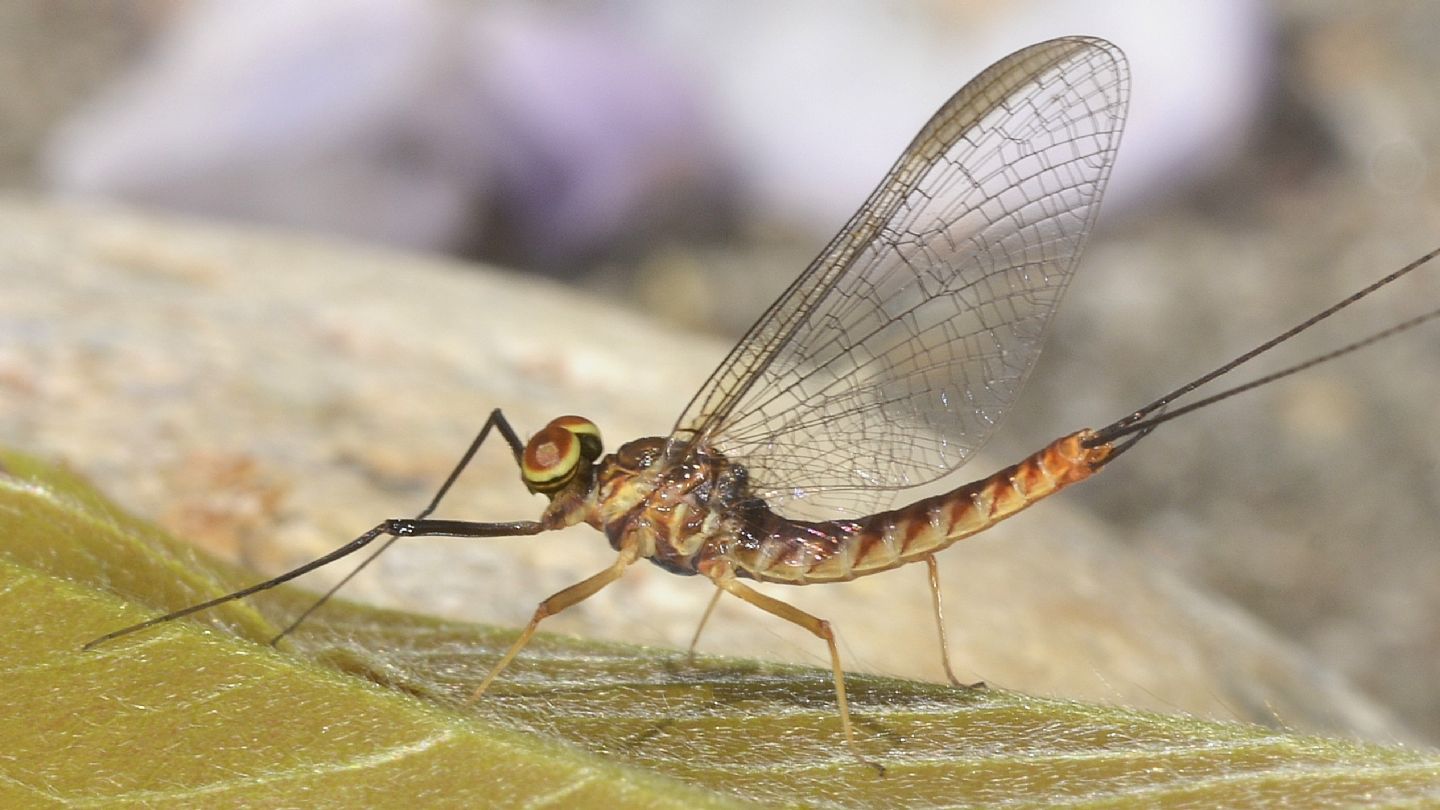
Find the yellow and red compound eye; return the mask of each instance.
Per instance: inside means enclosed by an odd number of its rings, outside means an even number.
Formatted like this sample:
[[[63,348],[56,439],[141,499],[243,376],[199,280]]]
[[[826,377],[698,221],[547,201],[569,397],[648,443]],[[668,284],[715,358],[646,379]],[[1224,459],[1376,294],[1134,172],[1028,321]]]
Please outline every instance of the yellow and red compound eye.
[[[603,447],[598,427],[590,420],[577,416],[563,416],[553,420],[530,438],[522,455],[521,466],[523,481],[532,492],[553,493],[565,487],[582,467],[582,462],[589,463],[599,458]]]

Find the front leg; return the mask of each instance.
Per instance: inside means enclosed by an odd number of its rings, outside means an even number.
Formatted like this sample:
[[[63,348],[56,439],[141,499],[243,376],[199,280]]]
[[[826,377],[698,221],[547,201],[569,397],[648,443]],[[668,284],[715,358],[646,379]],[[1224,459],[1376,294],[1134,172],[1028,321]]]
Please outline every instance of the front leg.
[[[400,537],[447,536],[476,538],[533,535],[554,528],[543,523],[534,521],[523,521],[488,523],[442,520],[419,520],[405,519],[385,521],[341,547],[323,556],[275,577],[225,595],[110,632],[84,644],[81,649],[88,650],[113,639],[196,613],[273,588],[356,552],[380,537],[388,537],[387,544]]]
[[[472,460],[488,436],[492,428],[497,430],[506,442],[518,467],[524,446],[500,408],[495,408],[491,413],[458,462],[424,508],[417,513],[413,521],[423,520],[434,512]],[[328,601],[343,587],[393,545],[404,534],[400,532],[389,532],[390,536],[350,571],[320,596],[269,641],[272,646],[291,633],[311,615]],[[399,524],[405,521],[390,521],[391,524]]]

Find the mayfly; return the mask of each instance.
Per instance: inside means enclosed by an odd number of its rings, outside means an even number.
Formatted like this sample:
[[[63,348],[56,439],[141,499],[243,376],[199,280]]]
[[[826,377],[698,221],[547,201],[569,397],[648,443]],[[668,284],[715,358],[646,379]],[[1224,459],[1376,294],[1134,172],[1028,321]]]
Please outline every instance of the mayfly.
[[[497,408],[429,503],[415,518],[387,520],[325,556],[265,582],[101,636],[87,647],[271,588],[385,539],[360,568],[400,538],[438,535],[476,538],[538,534],[583,522],[603,532],[618,555],[607,568],[548,597],[470,697],[477,700],[528,643],[542,621],[596,594],[642,558],[676,574],[705,576],[716,588],[700,627],[724,593],[808,630],[827,644],[839,714],[848,748],[859,757],[835,635],[829,622],[751,588],[744,580],[796,585],[850,580],[917,561],[927,564],[945,669],[956,684],[947,651],[934,554],[1099,471],[1164,421],[1357,349],[1440,315],[1434,311],[1295,366],[1175,409],[1172,402],[1432,259],[1434,251],[1225,365],[1103,428],[1076,431],[991,476],[897,508],[884,509],[897,493],[934,481],[964,464],[989,437],[1025,383],[1094,222],[1118,145],[1128,103],[1128,70],[1121,51],[1103,39],[1068,37],[1032,45],[997,62],[962,88],[925,125],[859,211],[742,338],[686,407],[669,436],[636,439],[605,455],[597,425],[577,415],[556,418],[524,442]],[[528,490],[550,497],[538,521],[478,522],[429,518],[494,429],[509,446]],[[334,588],[276,637],[286,635],[327,598]]]

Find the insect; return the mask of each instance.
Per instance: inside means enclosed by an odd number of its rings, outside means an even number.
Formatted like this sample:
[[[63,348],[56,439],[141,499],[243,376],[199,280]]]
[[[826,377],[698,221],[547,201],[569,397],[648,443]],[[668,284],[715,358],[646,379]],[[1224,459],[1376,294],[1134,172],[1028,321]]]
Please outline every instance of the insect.
[[[725,593],[808,630],[827,644],[843,733],[850,749],[860,760],[834,631],[828,622],[748,586],[746,580],[796,585],[849,580],[918,561],[927,564],[945,669],[955,683],[945,636],[934,554],[1101,470],[1162,422],[1391,336],[1440,315],[1436,310],[1279,372],[1172,410],[1172,402],[1431,260],[1434,251],[1260,346],[1106,427],[1067,434],[1010,467],[946,493],[887,510],[896,494],[951,474],[985,443],[1024,385],[1098,211],[1126,117],[1129,76],[1122,52],[1104,40],[1070,36],[1033,45],[1004,58],[968,83],[932,117],[848,224],[743,337],[689,403],[669,436],[636,439],[606,455],[597,425],[579,416],[559,416],[524,442],[497,408],[429,503],[415,518],[386,520],[335,551],[265,582],[104,635],[88,647],[273,587],[382,541],[356,572],[400,538],[438,535],[477,538],[535,534],[583,523],[602,531],[617,554],[610,566],[542,601],[519,636],[472,693],[476,700],[521,652],[544,620],[596,594],[642,558],[676,574],[703,576],[716,588],[700,628]],[[482,523],[429,517],[493,431],[508,445],[527,489],[549,497],[538,520]],[[332,588],[279,635],[287,634],[334,592]]]

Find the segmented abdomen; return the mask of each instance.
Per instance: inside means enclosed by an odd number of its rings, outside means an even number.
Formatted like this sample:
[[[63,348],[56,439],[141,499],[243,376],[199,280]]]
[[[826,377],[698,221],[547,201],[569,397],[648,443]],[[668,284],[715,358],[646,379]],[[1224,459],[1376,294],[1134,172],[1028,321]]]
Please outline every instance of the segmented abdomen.
[[[1016,464],[986,478],[900,508],[852,520],[811,523],[787,520],[767,511],[744,528],[745,541],[730,546],[722,554],[740,573],[759,580],[797,584],[843,581],[916,561],[989,527],[1065,487],[1090,477],[1113,451],[1109,444],[1087,449],[1083,443],[1092,433],[1085,430],[1063,437]]]

